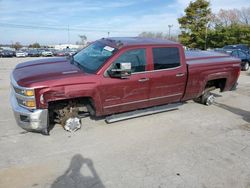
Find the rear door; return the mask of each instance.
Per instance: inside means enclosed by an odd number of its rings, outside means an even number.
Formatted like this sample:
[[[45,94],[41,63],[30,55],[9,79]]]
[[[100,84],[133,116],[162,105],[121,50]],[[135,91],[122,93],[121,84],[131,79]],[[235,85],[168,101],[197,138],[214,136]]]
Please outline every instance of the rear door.
[[[148,73],[148,77],[150,81],[150,86],[149,101],[150,105],[158,105],[170,103],[180,101],[184,94],[185,90],[186,83],[187,77],[187,70],[184,57],[180,54],[184,54],[183,50],[178,47],[156,47],[151,47],[151,64],[153,70]]]
[[[101,85],[99,89],[101,94],[101,102],[102,100],[104,114],[110,114],[120,112],[129,111],[134,109],[143,108],[148,106],[149,88],[149,82],[145,75],[145,72],[148,68],[147,61],[146,48],[132,48],[122,51],[118,57],[112,63],[111,67],[118,63],[126,62],[130,62],[132,66],[132,75],[125,79],[117,78],[112,78],[106,75],[102,80]]]

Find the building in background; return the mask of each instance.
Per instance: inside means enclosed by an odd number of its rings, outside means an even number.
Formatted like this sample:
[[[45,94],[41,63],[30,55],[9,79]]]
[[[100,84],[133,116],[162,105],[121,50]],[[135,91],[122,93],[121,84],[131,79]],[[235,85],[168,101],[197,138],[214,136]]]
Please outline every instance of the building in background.
[[[60,45],[56,45],[50,46],[53,48],[57,50],[72,49],[80,49],[84,47],[83,45],[69,44],[58,44]]]
[[[6,50],[15,51],[15,48],[14,48],[7,46],[0,46],[0,50]]]

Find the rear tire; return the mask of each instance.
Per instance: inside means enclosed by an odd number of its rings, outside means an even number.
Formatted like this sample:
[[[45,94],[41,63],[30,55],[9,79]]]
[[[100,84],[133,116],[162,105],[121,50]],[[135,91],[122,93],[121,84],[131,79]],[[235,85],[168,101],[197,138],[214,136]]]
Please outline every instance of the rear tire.
[[[215,99],[214,95],[209,92],[205,93],[201,98],[201,103],[207,106],[208,106],[212,105],[215,101]]]
[[[211,105],[215,102],[215,98],[214,95],[209,92],[206,92],[206,93],[199,97],[195,99],[193,99],[194,101],[195,102],[206,105],[206,106],[210,106]]]
[[[249,62],[245,62],[244,66],[242,68],[243,71],[245,71],[249,70]]]

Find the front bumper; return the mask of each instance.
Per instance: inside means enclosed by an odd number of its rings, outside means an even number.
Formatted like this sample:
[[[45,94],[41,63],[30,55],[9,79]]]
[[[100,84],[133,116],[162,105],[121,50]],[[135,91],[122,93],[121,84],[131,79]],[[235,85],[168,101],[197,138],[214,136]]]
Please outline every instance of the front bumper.
[[[230,90],[231,91],[235,91],[237,89],[238,83],[237,81],[232,87]]]
[[[48,110],[46,109],[38,109],[30,111],[18,105],[17,101],[15,97],[15,95],[12,91],[11,98],[11,104],[17,124],[22,128],[28,131],[44,133],[42,134],[48,134]]]

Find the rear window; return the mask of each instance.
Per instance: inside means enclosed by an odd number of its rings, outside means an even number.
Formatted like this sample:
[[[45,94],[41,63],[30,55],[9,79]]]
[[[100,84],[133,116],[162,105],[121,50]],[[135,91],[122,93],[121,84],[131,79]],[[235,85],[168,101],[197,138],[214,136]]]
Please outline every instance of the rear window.
[[[162,47],[160,48],[153,48],[153,54],[154,66],[154,70],[166,69],[173,68],[180,66],[180,60],[179,49],[175,47]]]

